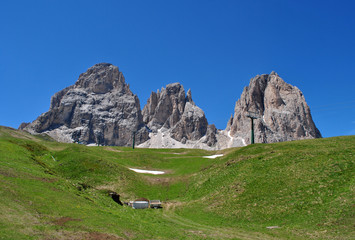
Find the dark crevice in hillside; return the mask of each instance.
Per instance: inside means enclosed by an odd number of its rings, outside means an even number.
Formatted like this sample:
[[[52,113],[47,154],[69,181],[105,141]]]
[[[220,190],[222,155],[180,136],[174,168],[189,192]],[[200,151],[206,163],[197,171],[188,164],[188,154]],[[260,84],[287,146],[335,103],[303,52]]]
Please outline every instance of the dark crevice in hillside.
[[[17,145],[36,155],[42,155],[46,152],[48,152],[48,149],[44,146],[32,141],[33,142],[19,141],[9,140],[10,143]]]
[[[56,172],[52,169],[45,163],[41,160],[40,160],[38,156],[32,155],[30,157],[35,163],[39,165],[43,168],[45,173],[52,175],[56,175]]]
[[[21,141],[19,141],[9,140],[9,142],[21,147],[25,149],[29,154],[29,159],[33,160],[36,164],[40,165],[44,170],[45,173],[52,175],[56,175],[56,172],[51,168],[43,161],[42,162],[41,157],[50,152],[49,151],[45,146],[44,146],[35,142]]]
[[[78,191],[82,191],[86,190],[90,188],[92,188],[92,186],[86,183],[78,182],[76,186],[76,188]]]

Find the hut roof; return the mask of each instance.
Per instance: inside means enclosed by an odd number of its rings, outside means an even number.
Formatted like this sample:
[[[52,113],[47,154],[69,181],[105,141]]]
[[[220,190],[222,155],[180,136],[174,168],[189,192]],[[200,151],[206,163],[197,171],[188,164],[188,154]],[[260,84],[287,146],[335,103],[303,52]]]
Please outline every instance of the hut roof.
[[[143,198],[136,199],[135,201],[145,201],[149,202],[149,200],[145,198],[141,197]]]

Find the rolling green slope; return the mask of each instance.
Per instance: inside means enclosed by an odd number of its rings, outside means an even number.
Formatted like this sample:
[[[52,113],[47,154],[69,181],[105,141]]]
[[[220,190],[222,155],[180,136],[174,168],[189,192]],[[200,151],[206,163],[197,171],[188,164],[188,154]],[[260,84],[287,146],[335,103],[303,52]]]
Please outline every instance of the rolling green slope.
[[[300,141],[272,144],[258,144],[250,146],[220,151],[225,156],[215,159],[206,159],[201,156],[216,154],[216,152],[188,149],[133,149],[118,147],[88,147],[76,144],[68,144],[58,143],[45,136],[33,136],[26,133],[0,126],[0,239],[351,239],[354,235],[354,194],[355,190],[354,175],[355,136]],[[121,195],[121,201],[127,201],[142,197],[162,200],[164,208],[156,210],[151,209],[137,210],[116,204],[109,196],[109,191],[115,191]],[[164,175],[139,174],[128,169],[129,167],[165,171]]]

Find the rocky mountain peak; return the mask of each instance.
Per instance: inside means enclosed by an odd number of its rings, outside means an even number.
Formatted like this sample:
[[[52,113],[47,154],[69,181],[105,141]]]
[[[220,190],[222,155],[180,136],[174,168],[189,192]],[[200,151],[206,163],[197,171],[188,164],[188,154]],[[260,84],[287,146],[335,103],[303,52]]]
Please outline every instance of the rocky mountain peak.
[[[153,92],[147,102],[147,103],[142,112],[143,116],[143,120],[148,127],[153,131],[153,134],[163,131],[165,135],[170,137],[175,140],[184,144],[189,140],[194,141],[198,140],[205,136],[208,128],[208,123],[204,113],[200,108],[196,106],[192,99],[191,89],[190,91],[189,89],[186,96],[184,88],[180,83],[172,83],[161,89],[161,91]],[[213,138],[209,138],[209,143],[212,144]]]
[[[23,124],[19,127],[32,133],[46,133],[56,140],[63,142],[80,142],[84,144],[94,143],[108,145],[126,146],[131,145],[134,132],[136,142],[140,147],[169,148],[201,148],[213,150],[246,145],[250,143],[250,120],[247,115],[251,112],[258,117],[254,122],[255,142],[264,143],[321,137],[320,133],[313,122],[309,108],[302,93],[298,88],[287,83],[275,72],[259,75],[251,79],[249,85],[245,87],[240,98],[236,103],[234,113],[230,118],[225,130],[218,130],[213,124],[209,125],[203,110],[196,105],[192,98],[191,90],[185,91],[183,86],[178,82],[169,84],[156,92],[152,92],[145,106],[141,112],[139,98],[132,93],[123,75],[116,66],[108,63],[99,63],[89,68],[86,72],[82,73],[74,84],[54,94],[52,98],[49,111],[41,115],[31,123]]]
[[[138,97],[133,94],[126,83],[123,74],[119,72],[118,67],[108,63],[100,63],[91,67],[84,73],[80,74],[79,78],[74,85],[68,87],[54,94],[52,98],[49,111],[43,114],[30,124],[23,128],[33,133],[46,133],[58,141],[67,142],[77,141],[86,144],[94,143],[108,145],[113,145],[126,146],[132,144],[132,136],[133,132],[137,132],[136,141],[138,143],[143,142],[148,139],[148,133],[143,126],[144,126]]]
[[[278,76],[278,74],[274,71],[273,71],[269,74],[272,75]]]
[[[249,86],[245,87],[240,99],[236,102],[234,115],[231,119],[232,123],[229,122],[227,127],[231,135],[243,138],[246,142],[250,141],[250,120],[247,116],[248,112],[252,112],[259,116],[255,121],[255,136],[256,142],[274,142],[294,140],[308,138],[314,138],[321,137],[320,131],[316,128],[311,116],[309,108],[301,91],[298,88],[286,83],[277,73],[273,72],[270,74],[265,74],[257,76],[251,80]]]
[[[192,99],[191,89],[189,89],[186,96],[186,102],[188,102],[192,104],[193,105],[195,105],[194,101]]]
[[[156,130],[162,127],[169,128],[175,125],[180,119],[184,111],[186,102],[185,95],[185,91],[183,87],[180,83],[172,83],[163,88],[162,88],[160,92],[152,92],[150,97],[147,102],[146,106],[144,107],[142,112],[143,116],[143,120],[151,129]]]
[[[83,88],[88,92],[92,92],[98,94],[104,94],[111,91],[117,91],[123,94],[128,94],[133,95],[125,81],[123,74],[119,71],[118,67],[108,63],[100,63],[91,67],[84,73],[80,74],[79,78],[73,87],[78,88]]]

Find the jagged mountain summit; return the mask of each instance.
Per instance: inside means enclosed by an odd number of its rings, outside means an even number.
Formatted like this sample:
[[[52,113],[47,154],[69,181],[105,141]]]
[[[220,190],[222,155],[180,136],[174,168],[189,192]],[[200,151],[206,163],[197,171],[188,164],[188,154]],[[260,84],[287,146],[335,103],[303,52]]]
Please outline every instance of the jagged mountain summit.
[[[251,112],[260,117],[255,120],[255,142],[264,143],[295,140],[309,138],[317,138],[322,136],[312,120],[310,110],[302,93],[298,88],[286,83],[274,72],[254,77],[250,82],[249,86],[245,88],[240,98],[235,104],[235,113],[228,122],[226,130],[218,130],[213,124],[209,125],[203,110],[196,105],[192,98],[191,90],[185,91],[183,86],[179,83],[168,84],[165,88],[152,93],[142,111],[138,97],[132,93],[122,74],[117,67],[107,63],[101,63],[95,65],[80,75],[75,84],[60,91],[52,97],[49,111],[40,115],[34,122],[27,124],[21,124],[20,128],[34,134],[44,133],[61,142],[79,142],[85,144],[99,144],[104,145],[127,146],[132,144],[134,132],[136,143],[139,147],[158,148],[200,148],[214,150],[232,147],[244,146],[250,143],[250,119],[246,116]]]
[[[214,125],[208,125],[208,122],[202,109],[197,106],[192,99],[191,90],[189,89],[186,96],[184,88],[180,83],[172,83],[163,88],[159,91],[150,93],[151,95],[142,111],[144,124],[145,123],[151,131],[149,140],[141,144],[140,147],[150,147],[157,148],[164,147],[171,148],[175,147],[202,148],[207,148],[216,144],[216,140],[211,129],[215,129]]]
[[[137,131],[136,138],[137,144],[148,140],[148,132],[144,127],[139,100],[137,96],[133,94],[126,83],[123,75],[116,66],[106,63],[101,63],[93,66],[79,76],[79,78],[75,84],[58,92],[52,97],[49,111],[41,115],[33,122],[27,125],[22,125],[22,128],[32,133],[45,133],[57,140],[63,142],[71,142],[75,141],[87,144],[95,143],[105,145],[111,145],[126,146],[132,144],[132,133]]]
[[[286,141],[313,138],[320,138],[321,134],[313,122],[309,107],[306,102],[303,94],[298,88],[287,83],[274,72],[270,74],[264,74],[251,79],[249,86],[245,87],[240,99],[236,102],[234,114],[228,122],[226,130],[230,136],[243,138],[245,142],[250,143],[250,130],[251,120],[247,115],[251,113],[255,117],[259,117],[254,121],[255,133],[255,141],[259,143],[266,143]]]

